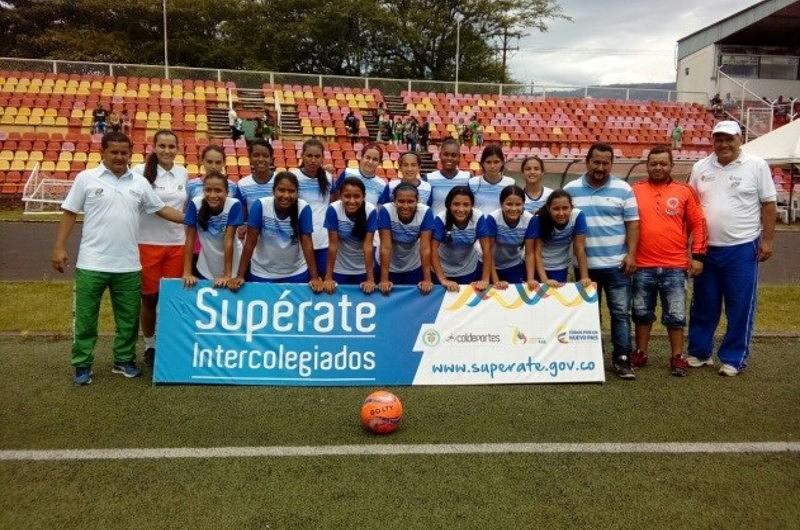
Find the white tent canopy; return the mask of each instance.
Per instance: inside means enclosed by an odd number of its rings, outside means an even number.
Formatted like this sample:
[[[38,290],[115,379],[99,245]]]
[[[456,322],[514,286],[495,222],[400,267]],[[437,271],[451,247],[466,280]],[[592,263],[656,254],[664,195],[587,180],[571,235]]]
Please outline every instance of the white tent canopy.
[[[800,118],[774,130],[752,141],[748,142],[742,146],[742,151],[747,153],[764,159],[771,165],[796,164],[800,164]]]

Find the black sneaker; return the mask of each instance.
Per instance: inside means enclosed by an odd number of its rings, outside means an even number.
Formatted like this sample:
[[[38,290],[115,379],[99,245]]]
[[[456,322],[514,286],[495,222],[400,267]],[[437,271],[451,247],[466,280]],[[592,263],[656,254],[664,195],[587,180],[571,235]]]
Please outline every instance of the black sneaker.
[[[635,379],[635,374],[633,370],[630,357],[626,355],[619,355],[613,359],[612,363],[617,376],[622,379],[631,380]]]
[[[147,367],[152,367],[154,364],[155,352],[155,348],[151,347],[147,348],[144,352],[144,361]]]

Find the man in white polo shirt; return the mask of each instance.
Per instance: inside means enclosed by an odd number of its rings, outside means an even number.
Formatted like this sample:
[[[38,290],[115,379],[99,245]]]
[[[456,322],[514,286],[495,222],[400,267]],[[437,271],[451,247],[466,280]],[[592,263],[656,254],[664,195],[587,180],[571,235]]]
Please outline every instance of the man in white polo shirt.
[[[712,130],[714,154],[695,163],[688,183],[697,191],[708,225],[708,249],[702,274],[694,280],[694,291],[690,314],[689,341],[687,361],[691,367],[713,366],[712,356],[714,334],[719,323],[723,301],[727,320],[727,330],[718,351],[721,375],[735,376],[746,366],[753,330],[757,295],[758,263],[769,259],[773,253],[774,230],[776,221],[776,191],[769,166],[764,160],[741,152],[742,139],[740,126],[734,121],[721,121]]]
[[[52,267],[63,273],[68,262],[65,244],[75,224],[77,213],[83,211],[85,215],[75,277],[74,324],[74,339],[72,349],[72,364],[75,368],[74,384],[83,385],[91,382],[100,303],[104,290],[109,287],[116,328],[113,350],[114,361],[112,371],[130,378],[141,374],[134,361],[137,337],[141,295],[141,270],[137,242],[140,212],[153,213],[176,223],[183,223],[183,213],[166,205],[159,199],[148,180],[129,169],[132,146],[129,137],[119,132],[111,132],[102,137],[102,162],[98,167],[79,172],[62,206],[63,214],[54,246],[52,258]]]

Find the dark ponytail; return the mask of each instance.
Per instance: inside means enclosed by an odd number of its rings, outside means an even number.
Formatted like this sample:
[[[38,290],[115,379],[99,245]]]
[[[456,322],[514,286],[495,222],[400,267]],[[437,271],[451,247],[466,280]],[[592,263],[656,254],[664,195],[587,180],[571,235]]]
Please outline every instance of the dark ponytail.
[[[153,187],[157,176],[158,158],[154,148],[153,151],[148,155],[144,166],[143,175]],[[165,135],[169,135],[174,137],[177,145],[177,137],[174,132],[168,129],[161,129],[156,132],[153,137],[153,148],[157,143],[159,136]]]
[[[357,239],[363,241],[366,235],[367,230],[366,199],[361,204],[355,215],[354,224],[352,231],[352,235]],[[342,183],[341,189],[344,190],[344,186],[352,186],[357,187],[361,191],[363,199],[366,197],[366,191],[364,183],[359,178],[353,177],[346,177]]]
[[[314,176],[317,179],[320,193],[323,197],[328,195],[330,184],[327,177],[327,173],[321,164]],[[303,143],[302,151],[303,155],[309,147],[318,147],[324,155],[324,146],[322,142],[315,138],[310,138]]]
[[[289,213],[290,223],[292,230],[292,237],[291,242],[296,243],[299,238],[299,209],[297,197],[289,208]],[[282,181],[287,180],[294,186],[296,191],[299,191],[299,182],[296,175],[288,171],[281,171],[273,179],[273,195],[276,188]]]
[[[547,242],[552,238],[555,225],[555,223],[550,213],[549,208],[554,200],[562,197],[566,197],[571,205],[573,204],[571,195],[567,191],[561,190],[554,190],[548,197],[545,203],[536,213],[539,218],[540,223],[539,237],[542,241]]]
[[[198,212],[197,223],[204,231],[208,231],[209,221],[211,216],[220,212],[213,212],[204,195],[201,204],[201,206]],[[226,192],[228,191],[228,181],[226,177],[220,173],[215,171],[212,171],[205,176],[204,185],[211,179],[217,179],[223,182]]]
[[[445,242],[448,243],[452,240],[452,231],[455,221],[450,208],[453,201],[456,196],[461,195],[467,196],[470,200],[473,206],[475,201],[473,192],[471,190],[468,186],[458,185],[451,188],[445,199],[445,232]],[[471,210],[468,221],[472,219],[473,212]]]

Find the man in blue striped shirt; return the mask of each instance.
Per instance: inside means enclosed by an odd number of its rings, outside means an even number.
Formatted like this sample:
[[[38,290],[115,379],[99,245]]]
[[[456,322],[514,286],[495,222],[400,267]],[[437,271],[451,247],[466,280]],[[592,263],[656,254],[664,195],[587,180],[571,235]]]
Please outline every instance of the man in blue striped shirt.
[[[605,143],[597,142],[590,147],[586,160],[586,173],[580,178],[567,184],[564,188],[573,198],[573,204],[583,212],[587,221],[586,250],[590,277],[597,285],[598,294],[605,292],[608,308],[611,315],[611,329],[613,348],[612,359],[614,368],[618,376],[624,379],[635,379],[631,363],[632,352],[630,314],[631,306],[631,278],[636,269],[635,254],[639,236],[637,204],[631,186],[610,174],[614,157],[613,148]]]

